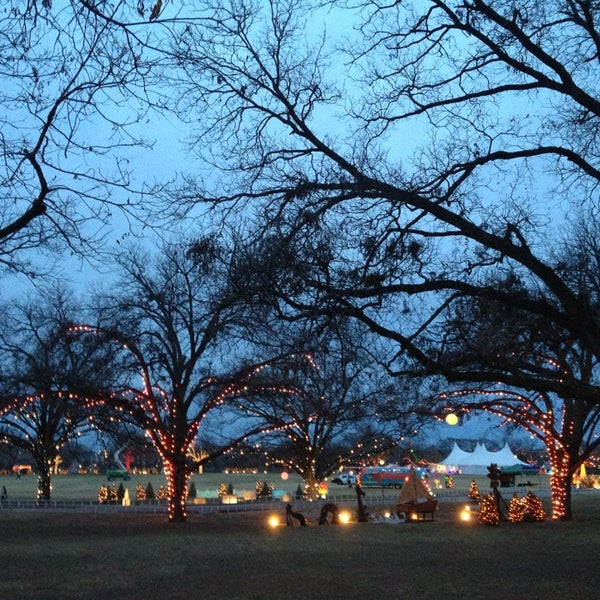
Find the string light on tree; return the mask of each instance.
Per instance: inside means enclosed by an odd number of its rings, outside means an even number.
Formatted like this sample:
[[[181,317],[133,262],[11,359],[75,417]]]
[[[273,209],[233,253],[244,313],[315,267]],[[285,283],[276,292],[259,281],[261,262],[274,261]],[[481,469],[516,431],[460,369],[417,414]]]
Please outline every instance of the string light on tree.
[[[509,521],[515,523],[519,523],[523,521],[525,517],[525,505],[520,497],[515,493],[511,499],[509,503],[509,512],[508,517]]]
[[[107,486],[103,484],[100,488],[99,492],[97,497],[99,504],[104,504],[108,503],[109,499],[109,490]]]
[[[146,491],[144,487],[141,483],[138,483],[136,487],[136,500],[145,500],[146,498]]]
[[[468,492],[468,496],[471,500],[478,501],[480,498],[480,491],[477,483],[474,479],[470,485],[469,491]]]
[[[529,491],[523,499],[524,509],[524,520],[529,521],[543,521],[545,518],[545,512],[540,498]]]
[[[491,494],[487,494],[482,497],[480,504],[479,518],[481,523],[488,525],[498,525],[500,517],[496,500]]]

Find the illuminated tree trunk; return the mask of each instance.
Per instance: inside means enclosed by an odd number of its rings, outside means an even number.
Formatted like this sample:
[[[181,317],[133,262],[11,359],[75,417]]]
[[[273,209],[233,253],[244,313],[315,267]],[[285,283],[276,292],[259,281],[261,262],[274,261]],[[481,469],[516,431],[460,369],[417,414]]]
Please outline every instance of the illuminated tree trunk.
[[[563,448],[554,446],[548,448],[551,470],[550,483],[552,499],[552,520],[572,520],[571,493],[572,468],[570,454]]]
[[[313,472],[309,472],[303,474],[305,485],[305,492],[308,497],[313,499],[318,497],[319,483]]]
[[[38,478],[37,500],[49,501],[51,498],[51,475],[49,466],[43,466],[38,464],[39,473]]]
[[[294,468],[303,479],[305,486],[305,493],[308,498],[315,499],[319,497],[319,477],[317,476],[316,461],[312,447],[305,448],[301,456],[299,456]]]
[[[185,456],[178,457],[174,459],[165,461],[165,469],[167,478],[168,490],[168,513],[170,522],[185,522],[187,518],[186,504],[187,496],[187,484],[189,475],[186,464]]]
[[[51,480],[52,466],[55,457],[54,453],[48,451],[48,443],[42,440],[41,443],[32,449],[32,454],[38,474],[37,497],[38,501],[49,501],[51,498]]]

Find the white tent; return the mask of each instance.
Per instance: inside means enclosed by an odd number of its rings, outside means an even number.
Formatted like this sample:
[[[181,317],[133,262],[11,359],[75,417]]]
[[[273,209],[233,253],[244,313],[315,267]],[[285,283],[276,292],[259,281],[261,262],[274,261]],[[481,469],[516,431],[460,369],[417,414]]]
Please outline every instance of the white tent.
[[[456,441],[454,441],[453,447],[450,453],[445,460],[440,463],[441,464],[448,467],[458,467],[459,464],[467,464],[472,454],[461,449],[458,445]]]
[[[507,442],[500,451],[493,452],[488,450],[483,443],[478,442],[473,452],[467,452],[461,449],[455,441],[451,453],[439,464],[445,472],[460,472],[466,474],[487,474],[487,468],[491,463],[495,464],[499,467],[506,467],[516,465],[526,465],[515,456]]]

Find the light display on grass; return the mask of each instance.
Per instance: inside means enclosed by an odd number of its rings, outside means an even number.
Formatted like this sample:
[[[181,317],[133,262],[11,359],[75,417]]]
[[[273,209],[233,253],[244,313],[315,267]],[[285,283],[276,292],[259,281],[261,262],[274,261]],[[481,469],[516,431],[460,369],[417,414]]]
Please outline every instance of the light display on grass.
[[[521,498],[515,493],[511,499],[509,503],[509,507],[508,516],[509,521],[517,523],[523,521],[525,516],[525,510],[526,508],[522,498]]]
[[[543,521],[545,517],[545,512],[540,498],[530,492],[523,497],[520,497],[515,493],[511,499],[509,506],[509,520],[512,522],[521,522],[526,521],[530,522],[535,521]]]
[[[344,336],[326,338],[328,351],[319,355],[318,361],[307,355],[306,360],[295,364],[282,364],[283,369],[269,372],[275,377],[289,377],[302,392],[292,397],[258,397],[252,404],[252,412],[274,426],[293,420],[296,425],[285,429],[279,437],[269,436],[268,443],[243,450],[256,454],[256,463],[281,467],[286,473],[292,471],[298,474],[305,483],[305,494],[314,499],[321,495],[319,489],[326,477],[344,465],[369,464],[398,443],[399,436],[392,419],[382,417],[378,409],[379,397],[390,393],[376,377],[365,384],[367,370],[362,359],[348,360],[353,350],[346,350]],[[341,454],[337,441],[344,435],[344,449]]]
[[[149,500],[151,500],[155,499],[155,494],[153,486],[151,482],[148,482],[148,483],[145,490],[145,498]]]
[[[118,500],[118,490],[115,484],[114,484],[110,487],[109,492],[109,501],[112,503],[116,503]]]
[[[104,504],[108,503],[109,499],[109,490],[107,486],[106,485],[102,485],[98,493],[97,499],[100,504]]]
[[[460,407],[461,412],[466,415],[472,411],[484,411],[502,418],[506,424],[515,424],[521,427],[533,437],[541,441],[546,449],[551,467],[550,476],[550,485],[552,497],[552,519],[571,519],[571,481],[582,460],[600,446],[600,437],[594,435],[597,422],[600,418],[600,404],[587,402],[584,397],[563,400],[553,395],[538,392],[527,395],[513,390],[494,390],[473,388],[454,391],[438,395],[438,400],[445,406]],[[555,362],[547,361],[553,369],[560,369]]]
[[[255,494],[257,499],[262,498],[268,498],[272,497],[274,489],[274,485],[265,481],[256,481],[255,488]],[[225,486],[225,493],[227,493],[227,490]]]
[[[141,387],[127,386],[109,399],[113,408],[122,412],[125,417],[143,428],[160,456],[167,481],[167,501],[169,521],[185,521],[187,517],[186,509],[188,482],[192,467],[186,458],[193,447],[201,425],[210,412],[228,403],[239,403],[239,399],[254,394],[293,394],[298,392],[280,383],[264,387],[254,382],[261,372],[277,363],[278,359],[263,362],[245,367],[224,381],[207,376],[192,384],[187,381],[171,380],[171,389],[175,391],[182,390],[181,394],[168,392],[160,386],[153,384],[154,369],[160,368],[146,360],[144,353],[136,343],[117,331],[84,325],[69,327],[71,335],[86,335],[103,336],[106,341],[117,344],[134,358],[141,381]],[[295,423],[286,423],[279,427],[266,426],[262,424],[232,440],[219,450],[218,454],[224,454],[251,437],[261,433],[281,430]],[[171,373],[176,370],[163,365],[164,373]]]
[[[147,497],[146,493],[146,489],[144,487],[141,483],[138,483],[136,487],[136,500],[145,500]]]
[[[479,500],[481,495],[477,482],[473,480],[470,485],[468,493],[468,497],[472,500]]]
[[[480,522],[487,525],[498,525],[500,517],[496,500],[493,495],[487,494],[482,497],[480,504],[479,517]]]
[[[545,511],[544,511],[541,499],[536,495],[530,492],[529,491],[523,499],[523,502],[525,506],[525,513],[524,520],[529,521],[543,521],[545,517]]]

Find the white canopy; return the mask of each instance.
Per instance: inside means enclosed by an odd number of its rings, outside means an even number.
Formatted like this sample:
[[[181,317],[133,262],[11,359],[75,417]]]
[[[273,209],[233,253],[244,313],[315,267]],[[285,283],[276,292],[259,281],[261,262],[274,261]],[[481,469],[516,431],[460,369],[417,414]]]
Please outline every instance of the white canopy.
[[[493,452],[488,450],[482,442],[478,442],[473,452],[467,452],[461,449],[455,441],[451,452],[440,464],[447,468],[444,470],[457,470],[465,474],[486,474],[488,466],[493,463],[501,467],[506,467],[518,464],[523,465],[528,464],[519,460],[509,447],[508,443],[505,443],[504,447],[498,451]]]

